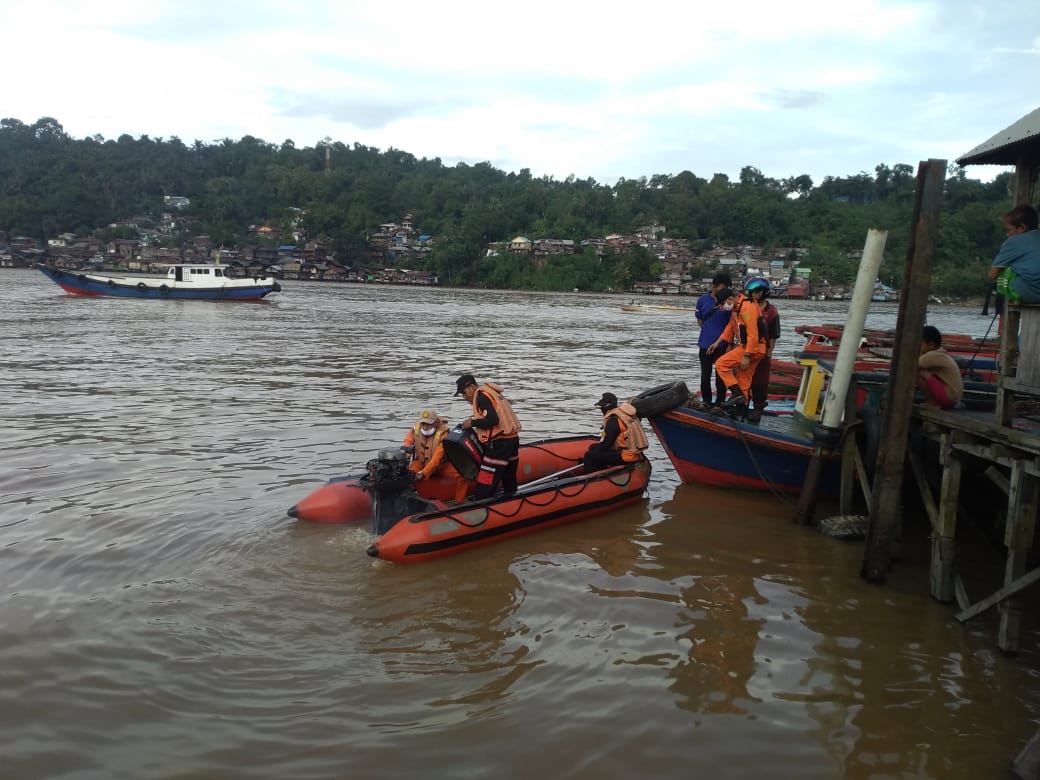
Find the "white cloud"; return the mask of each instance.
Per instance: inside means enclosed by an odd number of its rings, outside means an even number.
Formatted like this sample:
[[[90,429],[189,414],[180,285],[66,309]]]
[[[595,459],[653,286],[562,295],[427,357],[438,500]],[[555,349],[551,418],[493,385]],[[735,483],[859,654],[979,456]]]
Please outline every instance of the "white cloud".
[[[1032,29],[1019,31],[976,0],[883,0],[716,3],[530,1],[521,6],[464,0],[440,5],[410,0],[336,2],[111,0],[90,4],[61,0],[0,0],[8,62],[32,64],[5,83],[5,114],[26,122],[53,116],[73,135],[180,137],[187,142],[250,135],[278,144],[287,138],[304,147],[326,137],[451,161],[489,161],[502,169],[606,181],[690,170],[705,177],[718,170],[735,177],[743,165],[754,165],[770,176],[852,174],[885,164],[961,154],[1037,106],[1008,74],[1035,68],[1040,39]]]

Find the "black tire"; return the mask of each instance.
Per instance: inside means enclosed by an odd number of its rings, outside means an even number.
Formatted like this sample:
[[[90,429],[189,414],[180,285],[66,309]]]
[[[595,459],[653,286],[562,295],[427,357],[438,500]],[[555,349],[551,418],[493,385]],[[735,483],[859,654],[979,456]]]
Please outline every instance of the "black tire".
[[[79,281],[84,283],[88,281],[88,277],[84,274],[80,274],[76,277]]]
[[[680,381],[654,387],[636,396],[632,402],[639,417],[653,417],[663,414],[687,403],[689,398],[689,391],[685,383]]]
[[[277,282],[274,282],[271,287],[272,291],[275,292],[280,292],[282,289],[281,285]]]
[[[170,289],[166,284],[162,284],[159,288],[160,293],[164,294],[168,294],[170,290]]]
[[[136,286],[137,286],[137,289],[143,292],[147,289],[147,285],[143,282],[139,282]]]
[[[116,282],[110,278],[107,282],[107,283],[109,287],[114,287],[116,286]]]

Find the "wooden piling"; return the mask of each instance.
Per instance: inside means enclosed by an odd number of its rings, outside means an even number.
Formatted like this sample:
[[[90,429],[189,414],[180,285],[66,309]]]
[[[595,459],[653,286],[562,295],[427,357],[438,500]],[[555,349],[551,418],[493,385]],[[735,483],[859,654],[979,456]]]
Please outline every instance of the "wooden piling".
[[[940,463],[943,469],[939,503],[935,525],[932,532],[932,548],[930,578],[930,590],[932,597],[941,602],[952,601],[955,593],[956,559],[955,534],[962,470],[962,460],[954,453],[952,445],[953,433],[947,433],[942,436],[940,446]]]
[[[904,270],[897,323],[897,335],[883,416],[883,444],[878,456],[867,541],[861,575],[871,582],[884,582],[890,566],[894,542],[899,538],[900,497],[921,337],[929,292],[943,188],[947,165],[945,160],[931,159],[919,165],[915,190],[912,237]]]

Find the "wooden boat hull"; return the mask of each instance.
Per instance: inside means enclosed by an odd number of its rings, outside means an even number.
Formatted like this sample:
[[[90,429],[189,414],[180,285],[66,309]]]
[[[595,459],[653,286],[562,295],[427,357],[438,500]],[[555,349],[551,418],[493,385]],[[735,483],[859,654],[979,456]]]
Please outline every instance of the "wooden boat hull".
[[[246,280],[229,280],[227,284],[205,287],[197,285],[180,286],[175,282],[162,278],[131,277],[68,271],[41,265],[39,270],[69,294],[85,296],[172,300],[259,301],[270,293],[281,291],[281,285],[272,279],[265,279],[251,284]]]
[[[431,560],[517,536],[594,516],[640,499],[648,483],[651,471],[649,460],[638,463],[614,467],[586,475],[572,476],[521,487],[516,494],[413,514],[400,520],[368,548],[371,557],[400,563]]]
[[[817,448],[809,437],[801,438],[770,428],[735,421],[724,415],[701,412],[685,407],[681,407],[651,419],[653,429],[666,451],[681,480],[685,483],[707,484],[721,487],[779,491],[798,494],[802,489],[809,463]],[[836,455],[826,457],[819,489],[823,495],[837,495],[840,483],[840,463]],[[804,424],[790,418],[776,418],[777,423],[792,431],[805,429]]]
[[[362,486],[363,473],[333,478],[312,492],[288,510],[289,517],[310,522],[333,523],[360,522],[372,518],[373,506],[371,496]],[[526,443],[521,446],[517,482],[522,485],[579,464],[589,445],[599,440],[593,436],[576,436]],[[455,496],[456,478],[436,476],[414,483],[415,490],[423,499],[447,501]]]
[[[652,304],[622,304],[620,307],[622,311],[633,313],[660,314],[695,314],[695,309],[693,308],[669,305],[665,304],[656,305]]]

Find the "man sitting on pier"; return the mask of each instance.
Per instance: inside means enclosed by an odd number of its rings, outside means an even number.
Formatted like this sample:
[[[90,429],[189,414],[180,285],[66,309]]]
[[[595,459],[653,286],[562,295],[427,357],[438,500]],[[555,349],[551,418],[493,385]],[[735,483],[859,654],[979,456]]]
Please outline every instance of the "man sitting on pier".
[[[958,404],[963,394],[964,388],[960,370],[953,357],[942,348],[942,335],[936,327],[927,325],[923,329],[923,335],[920,351],[917,387],[924,393],[926,405],[946,410],[953,408]]]

